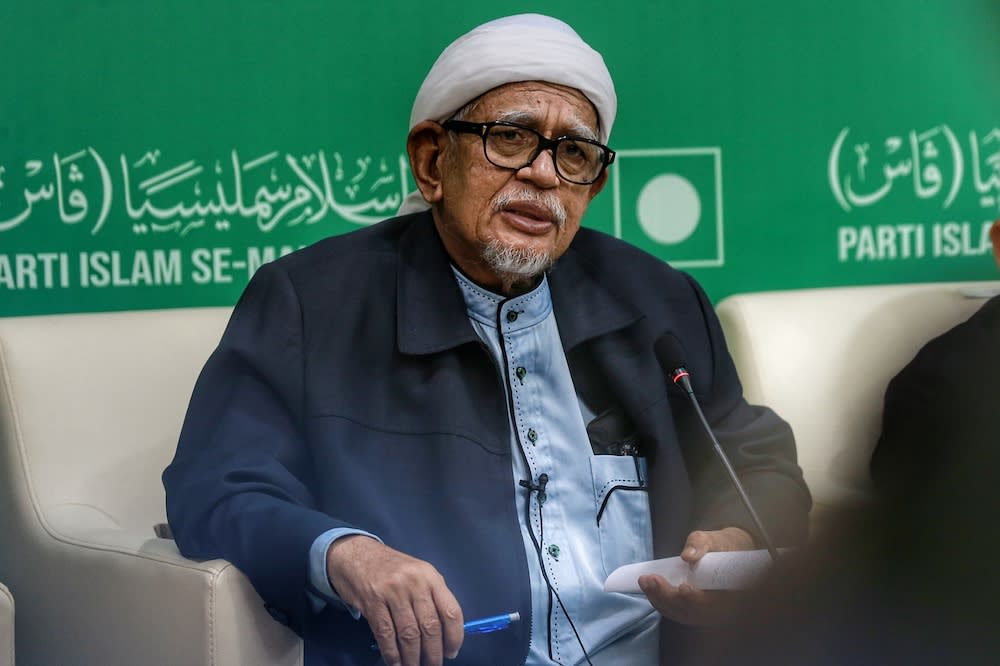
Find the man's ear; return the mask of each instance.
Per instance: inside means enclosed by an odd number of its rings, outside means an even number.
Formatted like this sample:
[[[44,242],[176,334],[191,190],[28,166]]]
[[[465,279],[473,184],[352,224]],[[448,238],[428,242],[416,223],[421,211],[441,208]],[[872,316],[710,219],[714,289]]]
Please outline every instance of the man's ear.
[[[592,200],[604,187],[609,176],[607,167],[605,168],[598,180],[593,183],[589,186],[589,198]]]
[[[444,143],[447,139],[447,133],[439,123],[430,120],[426,120],[417,124],[410,132],[407,139],[407,148],[411,171],[417,186],[426,202],[433,204],[442,198],[442,178],[440,161],[443,153]]]

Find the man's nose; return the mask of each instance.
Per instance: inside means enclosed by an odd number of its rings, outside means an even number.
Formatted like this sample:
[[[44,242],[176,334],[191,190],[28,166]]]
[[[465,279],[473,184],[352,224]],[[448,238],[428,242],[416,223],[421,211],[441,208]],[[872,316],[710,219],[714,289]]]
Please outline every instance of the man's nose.
[[[560,179],[556,170],[554,160],[554,147],[552,147],[541,150],[534,160],[516,172],[517,179],[528,180],[543,188],[550,188],[558,186]]]

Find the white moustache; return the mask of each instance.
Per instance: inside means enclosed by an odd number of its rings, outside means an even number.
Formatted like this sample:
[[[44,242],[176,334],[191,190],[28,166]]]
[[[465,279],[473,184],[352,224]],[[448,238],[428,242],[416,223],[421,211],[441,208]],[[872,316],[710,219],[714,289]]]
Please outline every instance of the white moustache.
[[[566,220],[566,210],[557,197],[547,192],[540,192],[529,189],[522,189],[499,193],[493,200],[492,205],[495,212],[499,212],[513,204],[525,202],[539,205],[545,209],[558,227],[562,227]]]

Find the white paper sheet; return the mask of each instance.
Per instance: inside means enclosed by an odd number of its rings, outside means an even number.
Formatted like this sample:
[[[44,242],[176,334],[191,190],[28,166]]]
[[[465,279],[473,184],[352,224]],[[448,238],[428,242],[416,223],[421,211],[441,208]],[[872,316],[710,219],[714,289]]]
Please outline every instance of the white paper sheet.
[[[606,592],[642,593],[638,583],[639,576],[646,574],[659,574],[674,586],[686,583],[703,590],[727,590],[748,588],[768,568],[772,561],[767,549],[753,551],[709,552],[693,566],[682,560],[679,556],[625,565],[612,572],[607,578],[604,588]]]

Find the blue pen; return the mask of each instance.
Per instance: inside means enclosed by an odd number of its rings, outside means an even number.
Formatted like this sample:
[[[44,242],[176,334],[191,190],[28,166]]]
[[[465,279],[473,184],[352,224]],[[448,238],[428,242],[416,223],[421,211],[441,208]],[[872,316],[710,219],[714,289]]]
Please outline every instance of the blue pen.
[[[519,611],[505,614],[487,617],[466,622],[462,625],[466,634],[482,634],[491,633],[509,628],[514,622],[518,622],[520,619]],[[373,651],[378,652],[379,650],[377,643],[373,643],[371,647]]]
[[[518,612],[515,612],[506,614],[488,617],[467,622],[463,626],[466,634],[482,634],[495,632],[509,628],[513,623],[520,621],[520,616]]]

